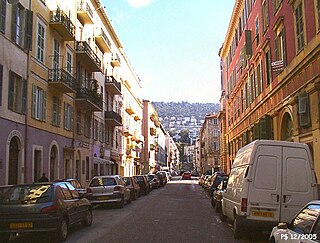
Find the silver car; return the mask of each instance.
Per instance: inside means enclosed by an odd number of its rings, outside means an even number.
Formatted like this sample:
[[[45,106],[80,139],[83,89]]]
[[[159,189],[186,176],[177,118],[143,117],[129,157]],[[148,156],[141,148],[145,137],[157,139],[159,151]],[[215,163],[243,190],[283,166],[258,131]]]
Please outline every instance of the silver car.
[[[104,176],[97,176],[93,177],[87,189],[87,193],[86,198],[90,201],[92,205],[97,205],[113,203],[117,204],[118,207],[123,208],[125,203],[125,202],[129,203],[131,202],[130,195],[130,189],[126,185],[123,179],[118,175],[108,175]]]

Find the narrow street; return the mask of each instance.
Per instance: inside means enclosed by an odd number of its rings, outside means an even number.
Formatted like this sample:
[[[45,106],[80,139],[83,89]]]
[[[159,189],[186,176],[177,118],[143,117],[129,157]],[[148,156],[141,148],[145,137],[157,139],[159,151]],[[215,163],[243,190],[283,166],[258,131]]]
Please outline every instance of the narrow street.
[[[79,226],[71,228],[66,242],[71,243],[75,242],[80,243],[86,243],[91,242],[96,243],[109,242],[113,243],[138,242],[168,243],[185,242],[257,242],[262,243],[267,242],[268,235],[257,232],[252,232],[239,241],[234,239],[231,225],[220,221],[218,215],[211,206],[209,198],[198,184],[198,180],[182,180],[178,177],[162,188],[154,190],[148,195],[142,197],[121,209],[116,208],[112,206],[100,207],[95,208],[94,213],[94,221],[91,227],[87,227]],[[26,237],[11,242],[39,242],[50,241],[47,235],[39,237]]]

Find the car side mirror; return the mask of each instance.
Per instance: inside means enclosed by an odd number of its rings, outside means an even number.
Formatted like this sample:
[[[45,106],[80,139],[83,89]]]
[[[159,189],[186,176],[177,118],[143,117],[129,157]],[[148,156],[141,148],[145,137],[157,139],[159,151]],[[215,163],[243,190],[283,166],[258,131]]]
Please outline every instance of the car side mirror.
[[[288,228],[288,224],[284,222],[280,222],[280,224],[279,222],[277,227],[280,229],[287,229]]]

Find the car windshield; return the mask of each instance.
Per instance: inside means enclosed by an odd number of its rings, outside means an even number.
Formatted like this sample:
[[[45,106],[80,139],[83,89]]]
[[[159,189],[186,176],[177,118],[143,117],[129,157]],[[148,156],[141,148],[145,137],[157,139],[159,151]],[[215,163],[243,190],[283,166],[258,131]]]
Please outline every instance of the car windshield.
[[[137,181],[144,181],[144,180],[143,176],[138,176],[136,177]]]
[[[101,186],[110,186],[117,185],[117,184],[114,178],[96,178],[92,179],[92,180],[90,184],[90,187]]]
[[[1,187],[0,190],[0,204],[34,204],[48,202],[52,200],[52,194],[53,186],[50,184],[42,185],[44,184],[36,184],[32,185],[26,185],[5,187]]]
[[[126,177],[123,178],[123,179],[125,183],[127,186],[130,185],[130,178]]]

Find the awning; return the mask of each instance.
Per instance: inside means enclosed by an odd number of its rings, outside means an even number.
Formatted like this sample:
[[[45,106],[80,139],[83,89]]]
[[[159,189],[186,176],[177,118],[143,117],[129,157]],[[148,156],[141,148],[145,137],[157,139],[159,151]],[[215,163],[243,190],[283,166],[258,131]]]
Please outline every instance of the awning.
[[[93,157],[93,163],[96,164],[114,164],[114,162],[109,160],[96,157]]]

